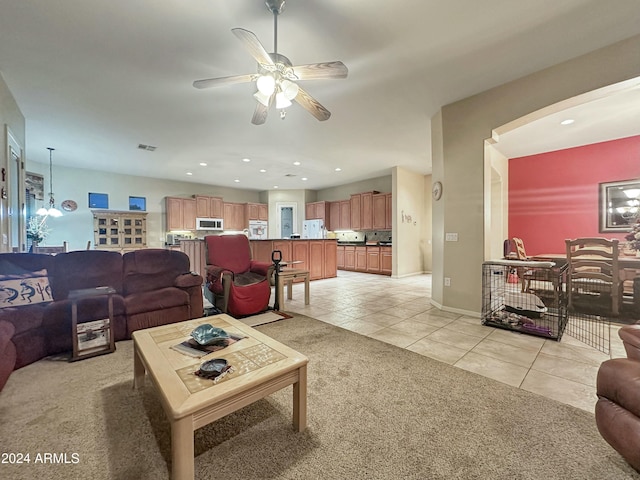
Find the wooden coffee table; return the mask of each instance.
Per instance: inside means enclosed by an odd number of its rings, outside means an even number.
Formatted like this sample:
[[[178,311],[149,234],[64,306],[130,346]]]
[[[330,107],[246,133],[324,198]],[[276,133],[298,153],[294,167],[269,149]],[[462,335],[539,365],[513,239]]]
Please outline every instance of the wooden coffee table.
[[[194,443],[193,434],[195,430],[289,385],[293,385],[293,426],[298,431],[303,431],[306,427],[307,366],[308,360],[305,356],[225,314],[223,314],[137,331],[132,334],[134,345],[134,388],[143,385],[146,371],[159,392],[162,404],[171,424],[172,480],[194,479]],[[207,323],[223,329],[229,333],[246,337],[223,349],[200,358],[192,357],[170,348],[189,338],[191,331],[199,325]],[[232,372],[226,374],[218,383],[198,377],[194,374],[202,362],[212,358],[225,358],[233,368]]]

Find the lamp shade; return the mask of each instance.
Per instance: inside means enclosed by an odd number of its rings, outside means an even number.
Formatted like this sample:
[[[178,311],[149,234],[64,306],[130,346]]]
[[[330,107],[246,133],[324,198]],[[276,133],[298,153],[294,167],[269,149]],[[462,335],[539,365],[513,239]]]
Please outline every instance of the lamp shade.
[[[292,105],[291,101],[290,100],[286,98],[285,94],[282,92],[278,92],[276,95],[276,108],[279,109],[283,109],[288,107]]]
[[[41,216],[49,215],[48,214],[48,210],[43,206],[37,210],[36,215]]]
[[[287,100],[293,100],[297,95],[299,90],[299,86],[295,83],[287,80],[282,80],[280,84],[282,92]]]
[[[259,92],[266,96],[270,96],[275,91],[275,87],[276,83],[274,77],[270,75],[261,75],[257,80],[256,85]]]
[[[271,96],[272,95],[266,95],[259,91],[253,95],[256,100],[266,107],[268,107],[270,102]]]
[[[50,216],[55,218],[60,217],[62,216],[62,212],[54,207],[52,205],[52,207],[48,209],[47,214]]]

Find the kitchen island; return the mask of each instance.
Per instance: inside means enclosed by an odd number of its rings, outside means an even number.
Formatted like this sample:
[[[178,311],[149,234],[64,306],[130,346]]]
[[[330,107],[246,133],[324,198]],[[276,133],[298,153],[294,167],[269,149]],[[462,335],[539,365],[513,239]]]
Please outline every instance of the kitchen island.
[[[282,261],[287,262],[297,262],[291,266],[297,269],[308,270],[310,275],[310,280],[314,280],[337,277],[337,241],[333,239],[273,239],[271,240],[250,240],[253,260],[271,263],[272,251],[277,250],[282,251]]]
[[[273,240],[250,240],[250,244],[253,260],[272,263],[271,255],[273,250],[280,250],[282,254],[282,260],[286,262],[297,262],[291,266],[297,269],[308,270],[310,275],[310,280],[337,277],[337,243],[335,239],[275,239]],[[191,270],[197,272],[206,277],[206,250],[205,243],[202,239],[180,240],[180,249],[189,256],[191,263]]]

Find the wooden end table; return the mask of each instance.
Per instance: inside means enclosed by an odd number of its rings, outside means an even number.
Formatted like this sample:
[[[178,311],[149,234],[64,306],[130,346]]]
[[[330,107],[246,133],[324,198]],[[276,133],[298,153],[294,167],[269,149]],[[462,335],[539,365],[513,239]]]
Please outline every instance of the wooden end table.
[[[305,305],[309,305],[309,271],[307,270],[290,268],[283,268],[278,274],[278,283],[276,287],[278,290],[278,298],[280,303],[280,307],[284,308],[284,284],[287,283],[287,299],[292,300],[292,289],[293,279],[300,278],[304,279],[305,297]]]
[[[70,291],[68,297],[71,301],[72,313],[72,335],[73,351],[70,361],[75,361],[95,356],[114,352],[116,348],[115,343],[113,323],[113,294],[117,293],[114,288],[107,286],[101,287],[73,290]],[[107,295],[108,309],[108,318],[79,323],[77,313],[78,308],[77,305],[78,300],[92,297],[103,296]]]

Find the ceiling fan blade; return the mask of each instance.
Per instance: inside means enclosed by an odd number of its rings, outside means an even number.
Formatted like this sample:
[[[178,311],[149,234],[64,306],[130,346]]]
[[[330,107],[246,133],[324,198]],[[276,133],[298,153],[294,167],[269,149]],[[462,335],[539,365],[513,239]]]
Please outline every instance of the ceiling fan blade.
[[[301,80],[326,79],[337,79],[346,78],[348,74],[348,68],[340,61],[336,61],[332,62],[326,62],[295,66],[293,68],[295,75]]]
[[[251,123],[255,125],[261,125],[265,123],[267,118],[268,111],[273,101],[275,95],[273,93],[269,99],[269,103],[267,107],[258,100]]]
[[[328,119],[332,115],[328,110],[301,88],[299,88],[297,96],[295,97],[295,101],[298,103],[316,118],[320,121],[324,121]]]
[[[255,74],[248,74],[244,75],[239,75],[206,79],[198,80],[193,82],[193,86],[196,88],[201,89],[241,83],[252,82],[255,78]]]
[[[233,28],[232,31],[243,43],[248,52],[254,57],[259,64],[270,65],[274,65],[272,58],[260,42],[254,33],[241,28]]]

